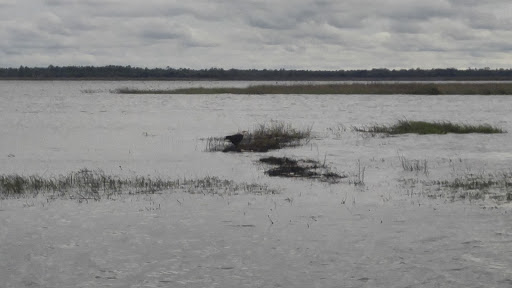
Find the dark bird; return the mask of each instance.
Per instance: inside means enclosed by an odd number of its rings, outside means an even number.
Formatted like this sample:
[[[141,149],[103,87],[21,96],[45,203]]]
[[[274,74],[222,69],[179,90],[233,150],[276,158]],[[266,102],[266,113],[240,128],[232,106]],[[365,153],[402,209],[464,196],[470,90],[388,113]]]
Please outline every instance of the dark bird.
[[[241,133],[233,134],[235,135],[230,135],[225,137],[225,140],[229,140],[234,146],[238,146],[240,144],[243,139],[244,135],[247,134],[247,131],[242,131]]]

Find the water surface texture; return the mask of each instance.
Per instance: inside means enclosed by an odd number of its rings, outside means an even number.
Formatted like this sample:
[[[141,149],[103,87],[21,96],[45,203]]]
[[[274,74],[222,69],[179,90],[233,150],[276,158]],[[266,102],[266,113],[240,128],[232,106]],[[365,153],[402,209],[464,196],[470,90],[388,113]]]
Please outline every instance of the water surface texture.
[[[251,82],[216,82],[0,81],[0,174],[37,175],[50,177],[84,169],[100,169],[107,174],[128,177],[143,175],[172,179],[214,176],[242,183],[266,184],[280,192],[274,195],[208,195],[179,192],[150,195],[128,195],[112,200],[82,202],[60,199],[49,200],[46,196],[0,200],[0,282],[3,287],[512,287],[512,207],[509,203],[492,199],[450,199],[444,191],[432,194],[437,189],[421,183],[453,179],[467,175],[510,174],[512,166],[512,134],[420,135],[411,134],[394,137],[369,136],[351,131],[350,127],[377,124],[391,124],[402,119],[480,124],[487,123],[512,132],[511,96],[316,95],[132,95],[110,93],[117,88],[164,89],[190,87],[248,86]],[[304,146],[265,153],[237,153],[205,152],[206,144],[202,138],[232,134],[272,120],[287,122],[298,128],[312,127],[313,139]],[[265,166],[257,162],[263,156],[308,157],[323,162],[347,177],[339,184],[327,184],[309,180],[269,178],[264,173]],[[400,157],[428,162],[428,172],[404,171]],[[365,185],[352,185],[359,180]]]

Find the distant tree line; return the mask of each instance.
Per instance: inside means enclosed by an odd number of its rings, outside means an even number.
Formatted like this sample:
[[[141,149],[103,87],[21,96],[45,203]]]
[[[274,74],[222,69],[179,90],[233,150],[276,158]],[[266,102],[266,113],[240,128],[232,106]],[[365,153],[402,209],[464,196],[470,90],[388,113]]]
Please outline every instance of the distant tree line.
[[[117,66],[113,65],[96,67],[92,66],[55,66],[51,65],[47,67],[31,67],[21,66],[17,68],[0,68],[0,79],[52,80],[83,79],[121,80],[126,79],[169,80],[289,80],[512,80],[512,69],[457,69],[453,68],[437,69],[401,69],[341,70],[320,71],[316,70],[256,69],[232,69],[212,68],[208,69],[166,68],[145,68],[126,66]]]

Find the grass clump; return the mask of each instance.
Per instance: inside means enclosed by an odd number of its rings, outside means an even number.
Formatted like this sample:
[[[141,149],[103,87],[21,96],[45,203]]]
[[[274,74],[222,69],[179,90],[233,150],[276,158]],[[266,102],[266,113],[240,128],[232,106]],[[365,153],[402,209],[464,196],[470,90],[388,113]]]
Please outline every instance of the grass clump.
[[[395,124],[390,126],[382,125],[377,125],[361,128],[355,127],[354,130],[360,132],[379,133],[383,133],[392,135],[412,133],[421,134],[440,134],[455,133],[459,134],[474,133],[483,133],[487,134],[498,133],[505,133],[505,131],[500,128],[492,126],[488,124],[475,125],[465,124],[459,124],[446,121],[438,122],[415,121],[405,120],[400,120]]]
[[[295,129],[291,124],[278,121],[270,121],[272,122],[257,125],[253,131],[248,131],[239,145],[235,146],[224,140],[224,137],[211,137],[206,139],[206,151],[212,152],[216,151],[231,152],[265,152],[272,150],[298,146],[306,143],[310,141],[312,127],[308,127],[303,129]]]
[[[339,182],[339,180],[346,177],[334,172],[324,163],[323,164],[315,160],[309,159],[293,159],[285,157],[272,157],[261,158],[259,161],[276,167],[266,170],[265,173],[272,177],[286,177],[288,178],[293,177],[302,178],[317,179],[324,182],[335,183]]]
[[[1,190],[4,194],[13,195],[19,195],[24,193],[27,182],[31,180],[17,175],[3,175],[1,176],[0,177],[0,192]],[[34,180],[33,184],[34,188],[39,186],[39,182]]]
[[[240,148],[245,150],[252,151],[266,152],[266,151],[270,150],[296,146],[306,143],[310,140],[312,127],[311,126],[301,130],[299,129],[293,128],[291,124],[282,122],[277,122],[273,121],[268,124],[259,124],[255,130],[247,136],[247,142],[242,142]]]

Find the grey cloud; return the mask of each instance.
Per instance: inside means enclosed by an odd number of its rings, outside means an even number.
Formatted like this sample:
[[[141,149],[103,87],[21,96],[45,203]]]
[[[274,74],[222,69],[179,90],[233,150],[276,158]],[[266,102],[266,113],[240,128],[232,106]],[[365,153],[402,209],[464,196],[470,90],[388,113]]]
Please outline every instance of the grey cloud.
[[[253,10],[252,12],[247,14],[246,22],[251,26],[258,28],[264,29],[275,30],[285,30],[294,28],[301,19],[296,18],[292,16],[288,16],[284,17],[283,15],[270,11],[260,10]]]
[[[306,23],[312,21],[325,21],[324,18],[328,13],[328,9],[329,5],[327,1],[321,2],[314,2],[298,0],[295,2],[280,1],[268,2],[254,2],[250,5],[243,6],[240,10],[246,23],[257,28],[282,30],[293,29],[302,23]]]
[[[46,0],[44,1],[47,5],[52,6],[59,6],[69,4],[73,2],[74,1],[57,0]]]
[[[44,13],[38,20],[37,18],[36,24],[39,30],[39,31],[43,31],[50,34],[71,35],[72,33],[70,29],[65,25],[64,24],[61,18],[56,15],[52,13]]]
[[[419,24],[420,23],[404,23],[401,21],[391,21],[390,28],[389,26],[390,30],[396,33],[398,33],[417,34],[426,32],[424,26]]]
[[[509,30],[512,25],[511,19],[499,19],[494,15],[490,13],[483,13],[469,12],[465,22],[470,27],[474,29],[497,30]]]
[[[0,2],[0,7],[5,7],[14,6],[16,4],[16,0],[3,0],[1,1]]]
[[[400,19],[403,21],[424,21],[433,18],[443,18],[452,17],[456,12],[448,2],[444,1],[423,1],[419,2],[405,1],[393,1],[396,3],[393,3],[381,10],[377,11],[377,15],[381,15],[395,19]]]
[[[175,66],[198,68],[217,66],[223,67],[270,68],[292,67],[314,69],[335,68],[339,69],[385,67],[411,68],[423,65],[463,67],[483,63],[488,67],[490,62],[507,67],[512,65],[510,57],[506,56],[512,45],[510,28],[512,17],[509,13],[512,4],[507,0],[478,1],[472,0],[445,0],[423,1],[397,0],[316,0],[247,0],[243,1],[213,0],[172,1],[166,0],[48,0],[35,2],[30,0],[0,1],[0,38],[1,65],[15,66],[24,65],[46,65],[115,64],[139,66]]]
[[[355,15],[351,13],[336,13],[332,15],[326,15],[326,16],[325,20],[328,24],[340,29],[355,29],[364,27],[364,23],[367,18],[366,16],[362,15]]]
[[[144,38],[153,39],[176,39],[185,37],[188,33],[188,27],[172,22],[160,18],[156,19],[144,18],[139,20],[131,22],[131,26],[136,27],[135,30],[138,34]],[[133,29],[130,33],[134,33]]]
[[[172,31],[158,30],[146,30],[148,31],[143,31],[141,32],[141,36],[145,38],[158,40],[169,39],[175,39],[182,38],[184,35],[181,33]]]

